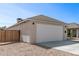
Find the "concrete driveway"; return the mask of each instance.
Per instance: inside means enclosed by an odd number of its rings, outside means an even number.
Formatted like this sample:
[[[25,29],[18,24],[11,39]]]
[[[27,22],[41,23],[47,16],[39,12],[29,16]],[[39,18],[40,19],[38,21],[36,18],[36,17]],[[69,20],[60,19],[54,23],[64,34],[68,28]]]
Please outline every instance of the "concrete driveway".
[[[67,52],[74,54],[79,55],[79,41],[73,41],[68,40],[64,41],[56,41],[52,42],[40,43],[39,45],[43,47],[45,47],[49,49],[55,49]]]

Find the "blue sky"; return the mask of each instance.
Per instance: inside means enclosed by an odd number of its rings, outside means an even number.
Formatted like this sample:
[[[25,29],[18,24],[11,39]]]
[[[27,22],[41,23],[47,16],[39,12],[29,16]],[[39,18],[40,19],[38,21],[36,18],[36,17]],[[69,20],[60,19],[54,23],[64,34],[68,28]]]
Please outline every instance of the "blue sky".
[[[24,3],[20,4],[21,3],[17,4],[19,3],[15,4],[10,4],[12,3],[8,4],[0,4],[0,26],[6,26],[4,25],[9,26],[15,23],[16,23],[16,18],[24,18],[22,19],[26,18],[31,17],[33,16],[42,14],[50,17],[55,18],[68,23],[74,22],[79,23],[79,4],[74,3],[76,4],[66,4],[68,3],[64,4],[65,3],[61,4],[50,3],[48,4],[44,3],[44,4],[39,3],[35,4],[37,3],[33,4],[35,3],[27,4],[29,3],[23,4]]]

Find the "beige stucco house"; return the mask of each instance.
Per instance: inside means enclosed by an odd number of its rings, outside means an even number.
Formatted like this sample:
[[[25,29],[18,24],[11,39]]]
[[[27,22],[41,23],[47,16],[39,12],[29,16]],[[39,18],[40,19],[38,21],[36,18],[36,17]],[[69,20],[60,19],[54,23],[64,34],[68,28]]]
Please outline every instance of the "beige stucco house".
[[[70,23],[65,25],[66,31],[66,38],[72,40],[79,40],[79,24],[75,23]]]
[[[38,43],[52,41],[58,41],[65,40],[65,35],[64,31],[65,33],[64,22],[58,20],[47,16],[42,15],[38,15],[38,16],[31,17],[23,20],[24,19],[19,19],[16,24],[13,25],[7,28],[7,30],[20,30],[20,40],[24,42],[33,43]]]

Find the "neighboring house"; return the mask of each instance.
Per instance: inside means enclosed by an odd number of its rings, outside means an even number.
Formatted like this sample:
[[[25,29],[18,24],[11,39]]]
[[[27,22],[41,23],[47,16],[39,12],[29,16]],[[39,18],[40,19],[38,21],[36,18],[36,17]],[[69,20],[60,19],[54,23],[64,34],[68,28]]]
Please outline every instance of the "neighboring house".
[[[38,16],[31,17],[23,20],[24,19],[18,18],[18,19],[17,23],[12,26],[8,27],[7,30],[20,30],[20,35],[21,41],[25,42],[34,43],[38,43],[52,41],[58,41],[65,40],[65,33],[64,22],[57,20],[53,18],[51,18],[47,16],[42,15],[38,15]]]
[[[66,30],[67,34],[65,35],[67,35],[67,39],[79,39],[79,24],[74,23],[70,23],[65,25],[66,26]]]

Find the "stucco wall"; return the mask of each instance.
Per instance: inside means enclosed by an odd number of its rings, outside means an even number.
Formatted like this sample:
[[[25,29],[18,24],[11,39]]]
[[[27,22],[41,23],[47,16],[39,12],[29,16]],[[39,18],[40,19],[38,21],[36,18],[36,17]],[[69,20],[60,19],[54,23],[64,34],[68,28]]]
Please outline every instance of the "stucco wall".
[[[35,29],[36,25],[31,23],[33,23],[33,21],[29,21],[24,23],[23,23],[10,28],[7,29],[10,30],[20,30],[20,35],[21,41],[27,42],[25,41],[29,42],[34,43],[36,38],[35,36],[36,34],[35,35],[36,30],[35,32],[36,28]],[[23,39],[24,39],[24,40],[23,41]]]

